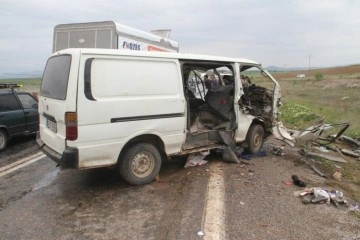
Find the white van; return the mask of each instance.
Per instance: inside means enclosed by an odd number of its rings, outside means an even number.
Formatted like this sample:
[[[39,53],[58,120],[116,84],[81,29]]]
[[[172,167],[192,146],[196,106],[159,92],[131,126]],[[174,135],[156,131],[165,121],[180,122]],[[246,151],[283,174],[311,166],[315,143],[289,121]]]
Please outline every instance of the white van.
[[[260,151],[265,137],[271,134],[272,128],[277,127],[277,105],[280,99],[280,87],[273,77],[257,63],[250,60],[176,53],[126,51],[106,49],[66,49],[55,53],[48,59],[42,81],[39,99],[40,131],[38,143],[46,154],[64,168],[82,169],[115,166],[119,169],[121,175],[127,182],[137,185],[149,183],[157,176],[161,166],[162,158],[192,153],[237,144],[243,145],[252,153]],[[201,77],[204,73],[216,75],[220,79],[225,71],[227,75],[213,91],[207,90]],[[241,84],[241,74],[251,79],[251,86],[244,88]]]

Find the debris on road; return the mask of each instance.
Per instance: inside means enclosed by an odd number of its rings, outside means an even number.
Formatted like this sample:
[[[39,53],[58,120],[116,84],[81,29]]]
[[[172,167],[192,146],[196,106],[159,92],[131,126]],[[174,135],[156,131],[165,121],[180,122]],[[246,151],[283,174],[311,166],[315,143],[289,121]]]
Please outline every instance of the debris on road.
[[[306,183],[301,180],[300,179],[297,175],[292,175],[292,177],[291,177],[293,181],[293,183],[297,186],[302,187],[306,187]]]
[[[345,163],[348,162],[344,159],[340,157],[335,156],[328,154],[317,153],[304,150],[305,149],[301,149],[299,152],[300,154],[305,156],[316,157],[323,158],[328,160],[338,162]]]
[[[225,162],[234,163],[240,163],[240,161],[234,151],[228,146],[229,147],[224,148],[222,152],[222,157]]]
[[[332,178],[338,181],[341,181],[343,174],[341,172],[337,171],[332,175]]]
[[[359,158],[360,156],[360,154],[356,153],[353,151],[345,149],[341,149],[341,152],[346,155],[356,158]]]
[[[200,236],[204,236],[204,232],[202,231],[198,231],[197,235]]]
[[[301,197],[304,204],[313,203],[333,203],[336,207],[340,204],[346,204],[347,202],[342,192],[334,189],[330,190],[325,189],[316,187],[312,188],[308,188],[301,191],[296,191],[294,192],[294,196],[299,197]]]
[[[356,212],[360,212],[360,208],[359,204],[352,204],[348,207],[349,211]]]
[[[199,166],[206,164],[209,161],[204,160],[205,157],[210,154],[210,151],[204,151],[206,152],[202,152],[190,154],[184,167],[185,168]]]
[[[354,145],[358,148],[360,148],[360,141],[355,140],[347,136],[342,135],[339,139],[340,140],[346,143],[349,143]]]
[[[316,173],[320,176],[325,178],[329,178],[327,176],[320,171],[313,165],[311,165],[310,168]]]

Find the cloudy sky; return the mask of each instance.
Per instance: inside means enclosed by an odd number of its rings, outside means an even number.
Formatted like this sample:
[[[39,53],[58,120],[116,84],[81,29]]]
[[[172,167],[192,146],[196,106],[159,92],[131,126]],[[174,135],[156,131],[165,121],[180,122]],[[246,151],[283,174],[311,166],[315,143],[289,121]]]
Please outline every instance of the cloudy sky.
[[[65,23],[89,22],[110,20],[146,31],[168,28],[172,29],[171,38],[179,43],[181,52],[194,53],[246,58],[260,62],[265,66],[294,67],[308,67],[309,61],[308,55],[312,54],[311,61],[311,67],[322,67],[353,64],[360,63],[360,1],[356,0],[218,0],[153,0],[49,0],[1,0],[0,9],[0,73],[10,73],[43,70],[47,59],[52,50],[53,29],[55,25]]]

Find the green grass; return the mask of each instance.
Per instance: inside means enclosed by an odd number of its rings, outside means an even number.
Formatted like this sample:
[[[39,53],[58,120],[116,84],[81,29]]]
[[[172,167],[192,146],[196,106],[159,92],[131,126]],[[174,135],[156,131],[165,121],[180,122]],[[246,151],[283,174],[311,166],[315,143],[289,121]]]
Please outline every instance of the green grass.
[[[327,82],[327,78],[319,82],[314,82],[314,80],[284,80],[280,81],[282,88],[282,100],[284,104],[280,109],[282,122],[283,120],[286,126],[293,127],[300,129],[310,126],[313,122],[323,118],[326,123],[339,123],[350,122],[351,126],[344,134],[354,138],[360,138],[360,87],[348,87],[340,85],[341,86],[326,87]]]

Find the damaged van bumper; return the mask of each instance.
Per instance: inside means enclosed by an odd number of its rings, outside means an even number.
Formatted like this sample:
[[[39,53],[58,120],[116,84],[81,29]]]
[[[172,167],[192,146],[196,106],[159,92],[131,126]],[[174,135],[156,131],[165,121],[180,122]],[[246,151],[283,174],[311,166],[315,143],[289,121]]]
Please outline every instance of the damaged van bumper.
[[[55,162],[60,166],[63,168],[73,168],[77,169],[79,165],[79,158],[78,149],[76,148],[66,147],[62,154],[60,154],[55,151],[46,145],[44,143],[41,139],[37,137],[36,141],[40,148],[43,152],[44,154]]]

